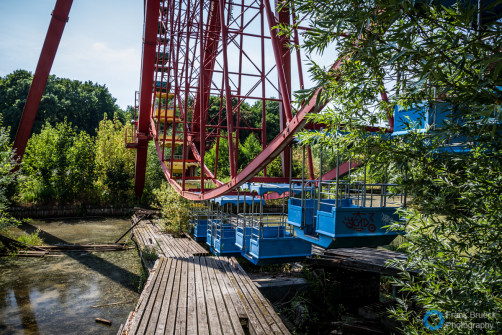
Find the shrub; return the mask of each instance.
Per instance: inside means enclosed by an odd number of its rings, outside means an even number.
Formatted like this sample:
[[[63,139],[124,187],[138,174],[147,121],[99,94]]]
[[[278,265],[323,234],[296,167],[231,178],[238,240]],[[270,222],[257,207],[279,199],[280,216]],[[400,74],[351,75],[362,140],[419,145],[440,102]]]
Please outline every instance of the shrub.
[[[180,195],[165,182],[164,182],[159,189],[154,190],[154,201],[152,205],[153,207],[161,210],[161,221],[168,232],[177,236],[189,232],[190,202]]]

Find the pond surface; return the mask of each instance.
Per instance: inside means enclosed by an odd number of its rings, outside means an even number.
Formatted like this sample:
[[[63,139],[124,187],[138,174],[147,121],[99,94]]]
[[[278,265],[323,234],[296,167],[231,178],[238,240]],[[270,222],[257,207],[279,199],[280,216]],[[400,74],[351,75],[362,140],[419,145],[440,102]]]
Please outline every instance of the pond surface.
[[[0,257],[0,334],[116,334],[121,324],[125,323],[129,314],[134,308],[139,296],[137,291],[141,269],[140,261],[136,249],[126,251],[92,252],[66,252],[57,257],[34,258],[22,257]],[[46,244],[69,243],[112,243],[130,227],[130,219],[100,219],[94,220],[41,221],[32,221],[13,230],[16,235],[25,232],[30,233],[40,228],[40,234]],[[94,322],[97,317],[112,321],[112,327]],[[93,308],[91,306],[127,301],[123,304]]]

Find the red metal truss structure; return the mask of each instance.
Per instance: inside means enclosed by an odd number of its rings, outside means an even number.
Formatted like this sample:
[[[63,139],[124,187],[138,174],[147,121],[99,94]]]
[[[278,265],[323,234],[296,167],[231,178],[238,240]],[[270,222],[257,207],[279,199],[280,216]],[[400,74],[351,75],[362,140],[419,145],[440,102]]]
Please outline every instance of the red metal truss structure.
[[[290,174],[290,145],[298,131],[305,127],[308,113],[318,113],[325,105],[317,100],[317,93],[297,110],[291,105],[291,92],[304,87],[301,54],[299,48],[290,48],[289,44],[300,45],[298,30],[292,29],[291,40],[277,34],[276,25],[296,23],[292,10],[284,6],[276,13],[277,4],[263,0],[144,0],[144,31],[140,91],[136,98],[137,119],[132,134],[126,134],[127,147],[136,149],[135,191],[139,197],[144,189],[149,140],[153,139],[163,172],[173,188],[185,197],[192,200],[204,200],[228,193],[248,181],[267,182],[287,182]],[[71,6],[72,0],[58,0],[56,4],[19,127],[14,146],[20,160],[24,151],[42,94]],[[262,151],[246,166],[238,165],[241,158],[239,136],[242,131],[257,137]],[[279,133],[272,141],[267,141],[267,103],[279,103]],[[281,154],[282,177],[267,177],[267,165]],[[348,161],[323,176],[322,180],[331,179],[348,171]],[[252,123],[246,115],[252,105],[261,110],[260,121]],[[220,181],[218,170],[228,167],[230,178],[225,182]],[[310,148],[308,154],[309,178],[314,179]],[[226,142],[228,161],[218,159]],[[208,168],[206,159],[211,149],[213,157],[212,169]],[[336,61],[331,68],[338,69],[343,62],[343,58]],[[390,115],[388,131],[392,132],[393,119]],[[380,129],[368,127],[368,131],[376,131]],[[381,99],[388,99],[383,91]]]
[[[146,0],[142,72],[138,123],[137,128],[136,193],[141,195],[145,179],[147,144],[150,139],[154,140],[162,169],[171,186],[188,199],[201,200],[212,198],[224,194],[249,180],[262,181],[285,181],[289,173],[289,145],[298,131],[304,127],[307,113],[317,112],[322,106],[316,105],[315,97],[298,111],[293,108],[291,102],[291,91],[303,87],[300,51],[292,52],[288,44],[298,41],[298,34],[295,30],[291,41],[277,34],[276,26],[280,23],[289,24],[292,19],[288,8],[275,12],[276,5],[266,0]],[[238,138],[242,130],[255,135],[261,144],[261,152],[245,167],[239,170],[240,145]],[[266,104],[272,101],[279,103],[280,134],[267,144]],[[230,180],[224,184],[217,176],[223,162],[217,160],[224,139],[228,146],[228,168],[230,172]],[[267,165],[282,152],[282,178],[267,177]],[[250,123],[243,113],[243,106],[257,104],[261,109],[261,122]],[[207,152],[211,149],[216,153],[214,169],[210,170],[206,163]],[[308,165],[312,168],[310,151]],[[253,177],[261,171],[263,177]],[[292,58],[297,58],[293,67]],[[292,86],[292,77],[297,81]]]

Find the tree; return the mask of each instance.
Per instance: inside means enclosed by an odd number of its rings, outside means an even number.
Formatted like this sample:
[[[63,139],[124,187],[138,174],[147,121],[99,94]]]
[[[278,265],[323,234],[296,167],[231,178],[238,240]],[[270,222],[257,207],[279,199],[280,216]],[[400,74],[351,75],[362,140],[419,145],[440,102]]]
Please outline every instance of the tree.
[[[240,169],[245,167],[262,151],[262,147],[260,142],[254,134],[250,134],[246,139],[243,145],[240,147],[238,165]]]
[[[162,184],[166,181],[164,174],[161,167],[155,144],[153,141],[149,143],[148,151],[146,173],[144,191],[142,197],[141,202],[145,204],[151,204],[154,200],[154,194],[155,190],[160,188]]]
[[[161,220],[168,232],[175,235],[180,236],[184,233],[189,233],[190,228],[189,223],[190,214],[191,210],[190,205],[190,201],[183,197],[170,187],[168,183],[164,181],[159,188],[154,190],[154,200],[152,204],[153,207],[159,209],[161,212]]]
[[[125,127],[117,120],[110,120],[106,118],[100,122],[96,139],[96,175],[95,186],[98,191],[100,199],[105,203],[112,203],[124,205],[130,203],[134,197],[133,193],[134,175],[134,156],[135,152],[125,148],[124,135]]]
[[[17,224],[19,222],[8,214],[7,209],[8,209],[10,192],[15,184],[15,177],[16,173],[11,172],[13,168],[17,165],[14,159],[14,155],[11,149],[11,143],[9,143],[8,132],[5,128],[1,127],[1,117],[0,120],[0,231]]]
[[[217,165],[218,165],[217,176],[219,178],[228,178],[230,175],[229,159],[228,140],[226,135],[222,134],[219,140],[219,145]],[[214,144],[210,150],[205,153],[204,162],[210,171],[214,171],[216,164],[216,150],[217,152],[216,139]]]
[[[45,123],[49,122],[53,126],[66,120],[74,125],[78,131],[82,130],[94,136],[99,123],[105,115],[110,119],[116,116],[124,123],[126,114],[115,104],[116,99],[112,97],[105,85],[96,84],[90,81],[84,82],[62,78],[51,75],[48,79],[40,104],[32,131],[32,133],[39,133]],[[33,77],[30,72],[23,70],[17,70],[12,73],[0,78],[0,112],[6,122],[6,126],[10,127],[10,138],[13,139],[17,130]]]
[[[40,133],[32,136],[28,142],[23,162],[20,191],[22,200],[26,202],[35,202],[49,203],[55,201],[61,203],[70,203],[76,200],[81,201],[88,201],[93,195],[94,163],[94,142],[87,133],[83,132],[78,133],[70,123],[62,122],[53,127],[49,123],[45,124]]]
[[[300,17],[307,16],[312,28],[304,33],[304,47],[309,54],[328,52],[339,55],[341,66],[335,69],[325,69],[313,63],[310,70],[317,83],[315,88],[297,93],[297,102],[305,101],[319,88],[319,102],[332,101],[330,107],[312,119],[326,127],[323,133],[305,133],[300,136],[307,143],[321,140],[324,146],[332,146],[339,154],[366,161],[370,173],[381,177],[385,172],[406,187],[413,203],[401,213],[407,223],[394,225],[407,231],[402,249],[408,251],[408,261],[402,265],[403,277],[396,282],[405,295],[393,313],[397,319],[403,321],[403,332],[407,334],[428,333],[423,322],[423,310],[443,311],[447,322],[486,322],[494,327],[486,333],[501,333],[500,315],[502,308],[501,228],[502,136],[500,137],[502,64],[500,54],[502,47],[501,22],[493,18],[494,7],[500,12],[500,1],[484,3],[482,14],[478,17],[476,7],[468,2],[459,2],[454,6],[440,6],[438,2],[406,1],[293,0],[288,2]],[[387,120],[396,106],[407,109],[422,103],[436,111],[447,105],[451,111],[444,120],[423,131],[410,124],[407,135],[390,139],[382,133],[369,135],[366,127]],[[458,320],[445,313],[487,313],[482,317]],[[476,333],[478,329],[443,327],[442,332],[463,334]],[[420,275],[415,278],[406,275],[406,268],[420,269]],[[380,98],[383,90],[387,91],[388,101]],[[290,29],[283,26],[283,33],[288,34]]]

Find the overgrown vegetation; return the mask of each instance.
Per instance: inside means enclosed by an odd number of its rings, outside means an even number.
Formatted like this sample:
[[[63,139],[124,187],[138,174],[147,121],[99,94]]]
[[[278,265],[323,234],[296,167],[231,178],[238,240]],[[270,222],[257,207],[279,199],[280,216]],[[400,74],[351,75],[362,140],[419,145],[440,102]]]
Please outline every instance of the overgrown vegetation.
[[[44,244],[43,240],[40,236],[41,229],[37,229],[37,230],[29,234],[28,233],[24,233],[21,235],[17,237],[17,242],[18,241],[27,245],[34,246],[39,246]]]
[[[127,205],[133,203],[134,152],[125,148],[124,141],[124,126],[117,120],[105,119],[100,122],[96,137],[92,137],[83,131],[78,132],[74,126],[67,122],[60,123],[53,126],[47,123],[38,134],[34,134],[29,140],[24,157],[18,182],[18,189],[17,200],[23,204],[104,204]]]
[[[165,227],[168,232],[177,236],[181,236],[182,234],[190,232],[189,222],[190,214],[190,201],[180,195],[165,182],[163,182],[160,188],[154,190],[154,201],[151,206],[158,209],[161,211],[161,222]]]
[[[502,140],[501,131],[502,111],[500,105],[502,74],[500,51],[502,47],[502,23],[489,14],[500,1],[484,3],[483,14],[478,16],[475,2],[460,2],[444,7],[435,2],[404,1],[292,0],[287,4],[294,5],[298,17],[306,16],[312,29],[304,33],[304,44],[308,53],[327,52],[339,54],[341,67],[326,69],[312,63],[311,74],[318,81],[315,89],[299,92],[298,103],[306,100],[319,88],[318,102],[333,101],[326,110],[312,119],[324,125],[325,131],[305,133],[301,136],[305,143],[319,142],[334,149],[334,155],[366,162],[374,180],[390,179],[405,186],[414,202],[401,213],[407,222],[398,228],[407,230],[402,248],[409,253],[408,261],[401,265],[404,275],[394,283],[401,288],[403,296],[393,314],[402,324],[404,334],[429,333],[423,322],[425,310],[441,310],[447,322],[487,323],[492,326],[483,331],[494,334],[502,331],[502,254],[500,221],[502,217]],[[423,119],[408,123],[408,135],[390,138],[382,133],[370,137],[366,125],[377,126],[392,115],[395,107],[409,108],[423,104]],[[414,129],[426,118],[425,107],[432,113],[445,107],[452,111],[445,121],[422,130]],[[440,330],[446,334],[469,334],[479,332],[476,328],[445,327]],[[450,313],[472,313],[484,316],[458,320]],[[405,267],[421,270],[420,276],[413,278],[406,274]],[[389,100],[380,98],[382,91],[386,91]],[[283,27],[283,33],[289,34],[289,27]],[[383,123],[389,129],[393,123]]]
[[[141,253],[142,257],[144,260],[154,262],[159,258],[158,253],[155,247],[151,246],[147,246],[141,250]]]
[[[11,173],[12,169],[16,166],[13,153],[11,149],[9,138],[6,130],[2,126],[2,119],[0,115],[0,233],[10,227],[20,223],[8,214],[7,210],[10,203],[9,199],[12,194],[15,181],[16,173]]]

